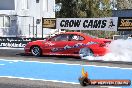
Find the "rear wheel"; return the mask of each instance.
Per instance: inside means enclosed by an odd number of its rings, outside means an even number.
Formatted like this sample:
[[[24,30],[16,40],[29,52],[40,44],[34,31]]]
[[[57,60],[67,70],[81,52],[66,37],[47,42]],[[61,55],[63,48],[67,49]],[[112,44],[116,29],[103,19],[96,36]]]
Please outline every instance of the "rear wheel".
[[[39,46],[33,46],[31,49],[31,51],[32,55],[37,56],[41,56],[42,51],[41,50]]]
[[[88,56],[94,56],[94,55],[91,49],[87,48],[82,48],[81,50],[80,48],[79,54],[82,59]]]

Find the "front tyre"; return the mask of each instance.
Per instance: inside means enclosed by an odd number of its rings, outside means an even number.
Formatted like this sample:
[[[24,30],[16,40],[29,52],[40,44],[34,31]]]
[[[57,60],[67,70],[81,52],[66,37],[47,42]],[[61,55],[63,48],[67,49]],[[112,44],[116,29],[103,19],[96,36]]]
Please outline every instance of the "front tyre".
[[[82,59],[88,56],[94,56],[94,55],[91,49],[87,48],[82,48],[81,50],[80,48],[79,55]]]
[[[33,46],[31,49],[32,56],[33,55],[39,57],[37,56],[41,56],[42,51],[41,51],[40,47],[37,46]]]

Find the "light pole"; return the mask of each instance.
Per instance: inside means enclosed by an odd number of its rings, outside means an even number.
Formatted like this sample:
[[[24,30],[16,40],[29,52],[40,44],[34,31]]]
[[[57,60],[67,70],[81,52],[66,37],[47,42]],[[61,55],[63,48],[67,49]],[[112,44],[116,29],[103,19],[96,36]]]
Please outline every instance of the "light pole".
[[[81,7],[82,1],[81,0],[77,0],[77,9],[79,9],[80,5]],[[80,31],[81,33],[81,28]],[[79,14],[80,14],[80,13],[79,12]]]
[[[61,10],[62,4],[63,3],[56,3],[54,9],[54,10],[56,13],[56,15],[60,15],[57,13]]]
[[[59,14],[57,13],[61,10],[62,4],[63,3],[56,3],[55,6],[54,11],[55,11],[58,16]],[[59,34],[59,30],[58,28],[58,32]]]

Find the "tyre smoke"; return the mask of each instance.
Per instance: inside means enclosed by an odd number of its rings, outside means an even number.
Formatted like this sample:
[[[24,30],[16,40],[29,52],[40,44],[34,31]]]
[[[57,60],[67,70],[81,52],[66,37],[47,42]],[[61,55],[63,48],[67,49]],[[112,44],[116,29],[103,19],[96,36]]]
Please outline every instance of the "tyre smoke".
[[[99,57],[106,61],[121,61],[132,62],[132,39],[122,40],[124,39],[118,39],[120,40],[115,40],[111,42],[112,43],[108,46],[108,50],[111,51],[104,56],[102,57]]]
[[[108,45],[108,49],[110,52],[103,56],[96,57],[88,56],[81,59],[93,60],[97,60],[110,61],[121,61],[128,62],[132,62],[132,39],[122,40],[124,39],[117,39],[119,40],[114,40]]]

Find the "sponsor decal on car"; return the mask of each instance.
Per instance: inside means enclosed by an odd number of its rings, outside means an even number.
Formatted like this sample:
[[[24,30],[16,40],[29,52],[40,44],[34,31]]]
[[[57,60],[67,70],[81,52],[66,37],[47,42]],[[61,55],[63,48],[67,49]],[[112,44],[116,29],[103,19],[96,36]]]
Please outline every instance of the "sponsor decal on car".
[[[50,42],[46,42],[45,45],[50,46],[56,45],[54,43]]]
[[[89,42],[86,44],[82,43],[78,43],[72,46],[67,45],[62,48],[54,48],[50,50],[53,52],[54,52],[66,50],[70,49],[83,47],[88,46],[95,44],[99,44],[96,42],[91,42],[93,41]]]

